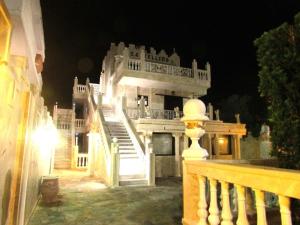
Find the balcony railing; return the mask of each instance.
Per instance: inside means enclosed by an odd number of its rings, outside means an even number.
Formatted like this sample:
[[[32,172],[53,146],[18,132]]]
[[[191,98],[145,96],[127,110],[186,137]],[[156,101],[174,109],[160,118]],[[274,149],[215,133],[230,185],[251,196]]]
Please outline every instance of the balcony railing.
[[[82,85],[78,84],[76,87],[76,92],[79,93],[85,93],[86,91],[86,85]]]
[[[145,65],[146,72],[151,72],[167,74],[171,75],[188,77],[192,78],[193,77],[192,73],[192,69],[188,68],[179,67],[170,65],[154,63],[150,62],[146,62]]]
[[[76,129],[80,128],[84,128],[85,127],[85,123],[86,123],[85,119],[75,119],[75,128],[78,128]]]
[[[127,67],[129,70],[140,71],[144,70],[145,72],[149,72],[165,74],[177,76],[187,77],[190,78],[194,78],[194,76],[197,76],[197,79],[207,81],[209,81],[209,75],[207,71],[198,69],[194,72],[191,68],[187,68],[170,65],[166,64],[162,64],[150,62],[142,61],[138,59],[128,59],[128,62]]]
[[[127,107],[126,112],[129,118],[134,119],[142,118],[161,119],[172,120],[176,118],[180,118],[183,116],[183,112],[181,112],[181,111],[177,113],[173,110],[152,109],[150,109],[147,111],[146,109],[145,112],[141,112],[138,108],[128,108]]]
[[[267,224],[265,196],[266,192],[272,193],[278,196],[281,218],[281,224],[288,225],[292,224],[290,204],[291,198],[300,199],[300,172],[291,170],[287,170],[247,165],[223,163],[212,161],[189,161],[185,160],[183,164],[184,168],[183,180],[184,192],[184,214],[183,225],[200,224],[209,224],[218,224],[233,224],[233,209],[231,199],[231,187],[234,187],[236,207],[236,215],[237,219],[236,224],[241,225],[248,225],[247,210],[251,209],[247,196],[250,190],[254,191],[255,195],[255,200],[257,220],[256,224],[263,225]],[[218,183],[221,187],[221,198],[218,197]],[[220,204],[218,199],[222,199]]]
[[[77,161],[76,166],[78,168],[87,168],[88,166],[88,154],[86,153],[78,153],[77,157]]]

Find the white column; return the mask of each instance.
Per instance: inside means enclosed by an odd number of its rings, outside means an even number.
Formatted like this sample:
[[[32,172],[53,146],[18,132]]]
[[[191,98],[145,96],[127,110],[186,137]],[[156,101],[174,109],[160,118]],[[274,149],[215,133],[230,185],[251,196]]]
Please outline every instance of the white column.
[[[173,133],[172,135],[175,139],[175,176],[179,177],[180,175],[181,177],[181,171],[180,154],[180,138],[181,134],[177,133]]]
[[[94,176],[95,169],[94,160],[94,154],[95,156],[94,152],[95,146],[94,148],[95,143],[94,138],[95,140],[94,135],[96,135],[92,132],[90,132],[87,134],[88,138],[88,171],[90,176]]]

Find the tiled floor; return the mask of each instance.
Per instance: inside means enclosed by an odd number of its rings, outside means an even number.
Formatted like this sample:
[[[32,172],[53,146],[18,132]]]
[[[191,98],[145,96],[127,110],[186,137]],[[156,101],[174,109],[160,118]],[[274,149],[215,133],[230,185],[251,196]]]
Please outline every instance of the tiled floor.
[[[43,206],[42,202],[39,203],[32,216],[28,225],[108,225],[177,225],[181,224],[182,210],[182,196],[181,179],[175,178],[161,179],[157,180],[157,186],[153,187],[122,187],[113,189],[105,187],[99,180],[92,179],[77,173],[71,174],[60,171],[60,191],[63,203],[59,206]]]

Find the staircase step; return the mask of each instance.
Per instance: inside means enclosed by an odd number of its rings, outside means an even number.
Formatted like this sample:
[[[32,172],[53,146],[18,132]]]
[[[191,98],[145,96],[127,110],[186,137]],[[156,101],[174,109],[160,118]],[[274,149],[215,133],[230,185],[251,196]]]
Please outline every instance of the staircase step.
[[[148,184],[146,179],[130,179],[126,180],[120,180],[119,183],[120,186],[147,186],[147,184]]]
[[[138,159],[138,156],[135,154],[120,154],[120,158],[121,160],[124,159]]]
[[[134,179],[145,179],[145,174],[133,174],[131,175],[120,175],[120,181],[124,181]]]

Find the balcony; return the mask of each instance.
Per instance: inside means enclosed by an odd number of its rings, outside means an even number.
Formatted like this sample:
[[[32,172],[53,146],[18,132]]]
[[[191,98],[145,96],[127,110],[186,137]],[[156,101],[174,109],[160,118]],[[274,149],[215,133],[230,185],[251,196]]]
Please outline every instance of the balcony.
[[[84,119],[75,119],[75,131],[78,133],[82,133],[86,132],[86,120]]]
[[[130,85],[148,88],[166,89],[171,91],[175,91],[183,93],[189,94],[193,93],[201,96],[206,94],[207,90],[210,86],[211,81],[210,66],[209,64],[206,65],[206,69],[202,70],[197,68],[197,64],[194,60],[192,68],[186,68],[167,64],[163,64],[151,62],[139,59],[133,59],[129,58],[127,59],[123,57],[123,60],[116,64],[114,76],[113,84]]]

